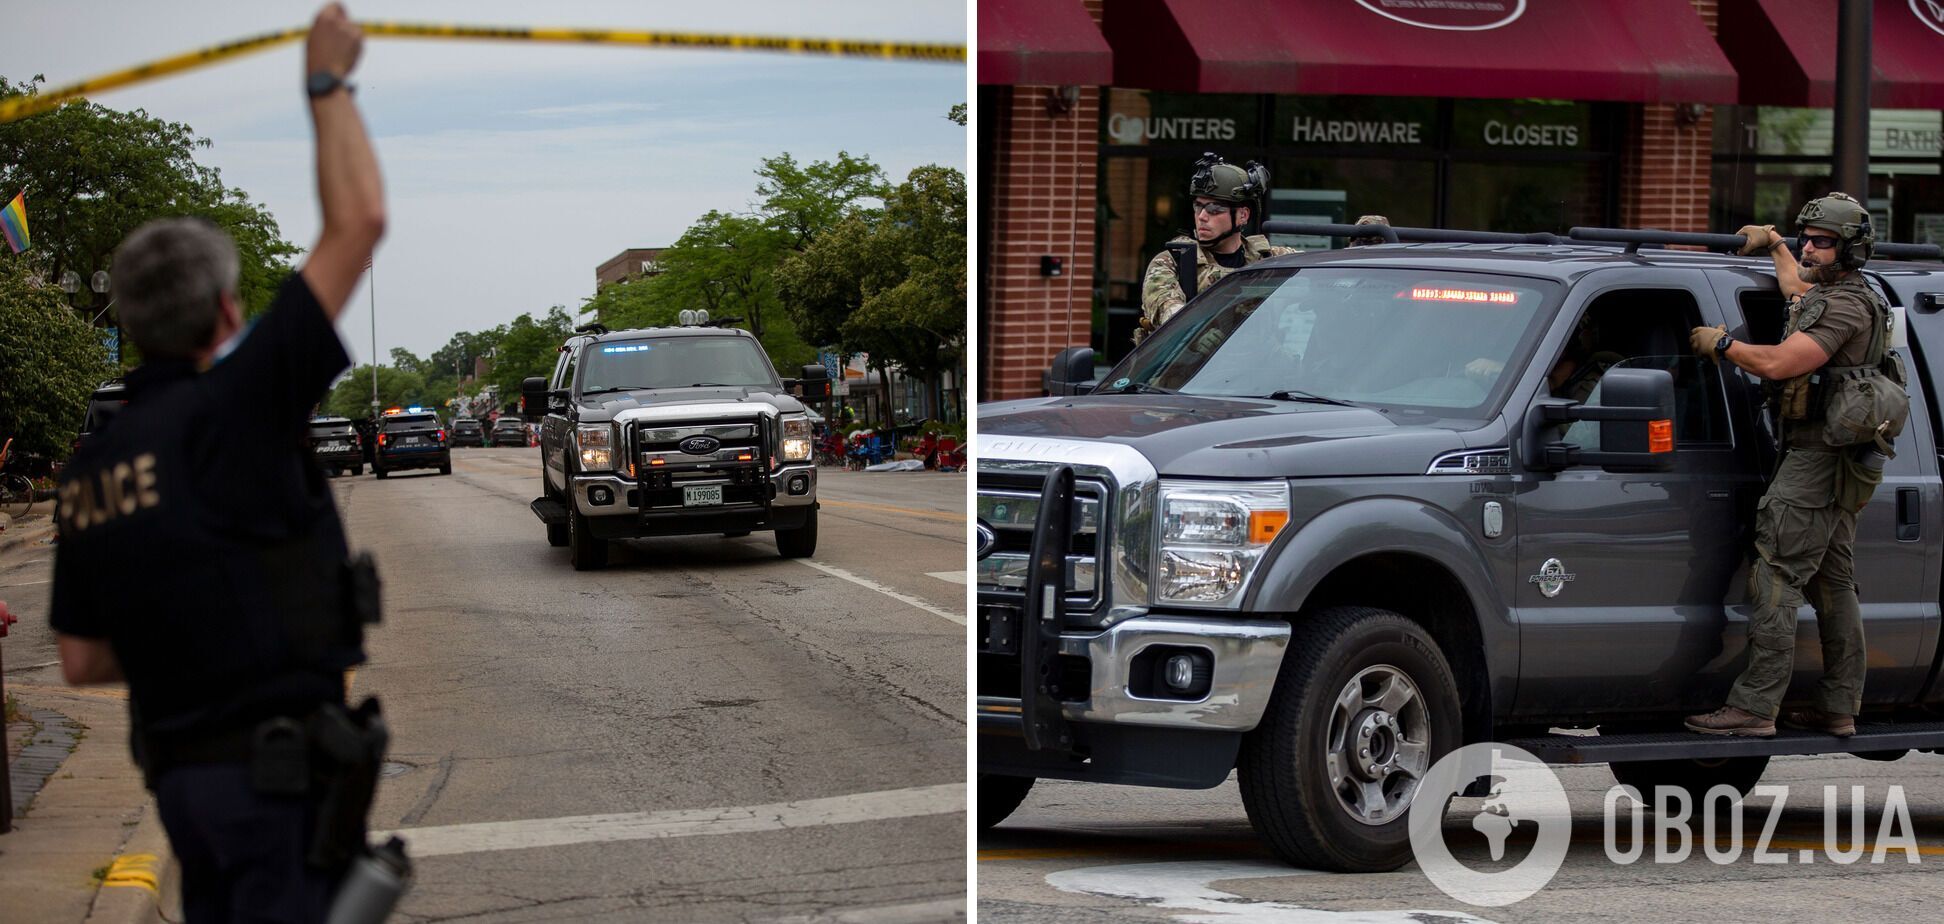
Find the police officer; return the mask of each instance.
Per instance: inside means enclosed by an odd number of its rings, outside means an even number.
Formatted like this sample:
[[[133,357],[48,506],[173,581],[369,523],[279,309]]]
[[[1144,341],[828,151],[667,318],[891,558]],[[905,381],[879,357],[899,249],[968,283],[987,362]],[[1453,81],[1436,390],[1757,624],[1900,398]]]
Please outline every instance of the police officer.
[[[157,219],[129,234],[114,255],[114,293],[127,334],[139,347],[145,363],[128,375],[126,411],[81,446],[61,477],[52,614],[65,679],[72,684],[127,681],[135,730],[133,743],[180,867],[187,921],[322,921],[346,864],[343,807],[355,804],[355,847],[361,849],[369,790],[345,782],[344,724],[345,670],[364,659],[358,608],[375,605],[371,573],[348,562],[345,537],[323,474],[303,449],[307,414],[349,360],[333,327],[384,229],[385,211],[379,171],[347,81],[361,54],[362,32],[337,3],[321,10],[307,36],[305,87],[313,126],[322,229],[307,258],[253,328],[244,329],[237,293],[239,258],[230,238],[203,219]]]
[[[1134,336],[1137,344],[1164,323],[1198,293],[1232,271],[1272,256],[1298,252],[1291,248],[1270,245],[1265,236],[1244,234],[1268,188],[1268,171],[1252,161],[1245,167],[1229,164],[1216,154],[1207,153],[1198,161],[1189,185],[1195,229],[1193,237],[1179,236],[1151,260],[1144,277],[1142,300],[1143,313]]]
[[[1864,632],[1853,573],[1854,508],[1836,501],[1845,449],[1829,446],[1815,422],[1822,414],[1809,387],[1811,375],[1838,367],[1861,367],[1880,358],[1888,310],[1857,272],[1871,255],[1874,237],[1868,210],[1847,194],[1833,193],[1805,204],[1798,216],[1802,254],[1799,264],[1772,228],[1745,226],[1748,254],[1767,253],[1773,258],[1784,293],[1795,296],[1781,342],[1773,347],[1735,341],[1722,327],[1693,329],[1690,342],[1696,354],[1727,361],[1770,382],[1784,382],[1780,402],[1783,457],[1757,512],[1756,557],[1750,575],[1749,664],[1736,681],[1723,708],[1686,719],[1688,729],[1705,734],[1772,737],[1782,698],[1793,676],[1797,610],[1806,598],[1815,607],[1825,666],[1812,707],[1782,714],[1783,724],[1843,736],[1853,735],[1865,676]]]

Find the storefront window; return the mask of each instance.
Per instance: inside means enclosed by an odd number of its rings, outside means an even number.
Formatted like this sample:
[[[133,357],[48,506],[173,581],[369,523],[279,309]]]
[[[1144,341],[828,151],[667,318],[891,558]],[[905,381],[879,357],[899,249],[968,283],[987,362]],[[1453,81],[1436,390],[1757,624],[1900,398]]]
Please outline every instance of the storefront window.
[[[1716,112],[1711,220],[1717,229],[1732,230],[1746,224],[1774,224],[1793,232],[1793,220],[1803,202],[1833,190],[1830,167],[1833,146],[1834,123],[1833,110],[1724,106]],[[1935,110],[1878,110],[1870,112],[1870,186],[1866,197],[1880,241],[1944,244],[1944,133],[1944,115]]]
[[[1454,228],[1525,233],[1546,232],[1564,233],[1574,226],[1602,224],[1604,215],[1605,165],[1597,163],[1578,164],[1512,163],[1460,163],[1451,164],[1447,225]]]
[[[1436,163],[1431,160],[1393,160],[1333,158],[1278,159],[1273,170],[1269,217],[1278,219],[1347,224],[1368,213],[1386,216],[1394,226],[1423,227],[1434,225]],[[1271,243],[1308,249],[1326,249],[1343,243],[1322,237],[1271,235]]]
[[[1224,151],[1236,145],[1255,145],[1258,119],[1258,96],[1228,94],[1181,94],[1109,87],[1103,112],[1103,146],[1142,146],[1203,145],[1208,150]]]
[[[1456,150],[1489,151],[1494,153],[1581,152],[1596,150],[1595,108],[1592,104],[1565,101],[1529,100],[1459,100],[1454,102],[1451,146]]]

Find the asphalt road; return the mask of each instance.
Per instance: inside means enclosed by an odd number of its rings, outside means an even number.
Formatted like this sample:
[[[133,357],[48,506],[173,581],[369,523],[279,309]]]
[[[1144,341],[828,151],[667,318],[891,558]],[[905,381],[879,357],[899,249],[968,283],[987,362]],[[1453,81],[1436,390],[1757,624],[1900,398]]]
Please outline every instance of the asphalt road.
[[[1603,805],[1614,778],[1604,766],[1556,768],[1573,811],[1570,850],[1556,877],[1529,898],[1496,908],[1466,904],[1437,889],[1417,863],[1388,874],[1338,875],[1293,869],[1276,862],[1249,827],[1234,779],[1211,791],[1181,791],[1041,781],[1013,817],[978,836],[978,917],[981,924],[1037,922],[1176,921],[1200,924],[1403,924],[1441,922],[1856,920],[1935,920],[1937,895],[1944,890],[1944,756],[1914,755],[1889,763],[1842,756],[1776,758],[1761,781],[1790,787],[1774,832],[1763,839],[1772,799],[1756,796],[1745,802],[1741,856],[1722,866],[1710,860],[1708,846],[1725,855],[1735,842],[1725,835],[1708,842],[1699,819],[1686,826],[1694,836],[1686,861],[1657,864],[1651,824],[1641,856],[1631,864],[1616,863],[1607,855]],[[1488,842],[1471,824],[1485,800],[1456,799],[1444,818],[1444,839],[1463,865],[1486,873],[1527,860],[1534,848],[1529,832],[1508,837],[1501,861],[1491,862]],[[1834,846],[1840,852],[1851,848],[1849,786],[1864,786],[1864,854],[1851,865],[1838,864],[1825,849],[1824,785],[1838,785]],[[1900,786],[1915,849],[1886,849],[1884,863],[1873,863],[1882,823],[1892,786]],[[1624,810],[1614,840],[1623,853],[1633,842]],[[1765,842],[1767,857],[1786,861],[1755,863],[1756,847]],[[1669,854],[1679,850],[1679,836],[1668,834]],[[1907,833],[1899,821],[1889,834]]]
[[[369,663],[354,672],[352,696],[379,695],[393,733],[392,758],[372,812],[374,829],[397,829],[412,846],[418,876],[398,919],[412,921],[962,921],[966,890],[964,594],[965,536],[963,475],[823,473],[819,550],[808,562],[780,559],[770,533],[623,542],[604,571],[576,573],[526,506],[539,490],[537,449],[459,449],[453,476],[408,471],[379,482],[370,475],[333,481],[353,546],[374,552],[384,580],[385,622],[368,636]],[[45,586],[50,548],[10,553],[0,584],[37,638],[8,640],[9,682],[60,683],[45,625]]]

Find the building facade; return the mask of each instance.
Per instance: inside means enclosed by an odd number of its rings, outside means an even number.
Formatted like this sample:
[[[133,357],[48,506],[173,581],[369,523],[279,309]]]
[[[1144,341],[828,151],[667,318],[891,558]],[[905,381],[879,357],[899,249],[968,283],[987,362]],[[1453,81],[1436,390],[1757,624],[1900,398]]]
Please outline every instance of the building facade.
[[[1130,350],[1143,269],[1164,242],[1190,227],[1185,186],[1203,152],[1266,165],[1272,177],[1265,218],[1345,221],[1380,213],[1399,226],[1559,232],[1585,225],[1728,231],[1748,222],[1787,224],[1796,205],[1828,189],[1836,0],[1586,0],[1573,4],[1493,0],[1437,5],[1411,0],[1277,0],[1255,3],[1178,0],[986,0],[979,5],[980,400],[1036,396],[1049,359],[1064,347],[1091,344],[1104,364]],[[1931,3],[1877,0],[1871,202],[1888,240],[1927,241],[1944,234],[1939,184],[1939,110],[1944,103],[1944,28]],[[1342,239],[1276,239],[1303,248],[1342,246]]]

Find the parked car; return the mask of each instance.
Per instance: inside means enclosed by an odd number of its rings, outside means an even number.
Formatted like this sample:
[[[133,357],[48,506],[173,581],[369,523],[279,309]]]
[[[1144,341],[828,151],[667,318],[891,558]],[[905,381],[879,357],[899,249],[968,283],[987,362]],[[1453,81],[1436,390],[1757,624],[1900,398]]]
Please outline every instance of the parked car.
[[[364,459],[361,441],[352,422],[344,417],[317,417],[310,420],[307,441],[314,457],[322,468],[338,474],[348,473],[355,476],[362,474]]]
[[[1210,789],[1236,773],[1250,822],[1284,861],[1311,869],[1385,872],[1412,860],[1407,812],[1435,761],[1467,743],[1509,743],[1554,764],[1608,763],[1619,783],[1682,788],[1696,805],[1717,785],[1748,793],[1775,754],[1851,753],[1880,760],[1944,748],[1938,573],[1944,565],[1944,484],[1936,467],[1944,431],[1944,266],[1935,247],[1881,245],[1862,274],[1898,318],[1890,355],[1909,369],[1910,417],[1873,498],[1856,518],[1855,570],[1869,642],[1868,685],[1854,738],[1783,729],[1770,739],[1685,733],[1681,716],[1720,706],[1746,661],[1752,522],[1779,453],[1756,377],[1691,352],[1690,328],[1720,324],[1745,343],[1778,343],[1789,311],[1768,260],[1664,247],[1740,248],[1742,237],[1576,228],[1570,238],[1391,228],[1405,243],[1276,257],[1234,272],[1199,295],[1094,385],[1092,350],[1076,346],[1054,359],[1048,397],[982,405],[976,495],[978,814],[982,827],[1004,820],[1039,778]],[[1803,607],[1791,698],[1806,698],[1822,672],[1813,611]],[[1343,233],[1324,227],[1269,222],[1269,233]],[[1570,385],[1574,368],[1599,369],[1581,392]]]
[[[526,424],[516,416],[509,416],[498,418],[489,434],[489,445],[526,447],[532,444]]]
[[[445,430],[441,427],[435,413],[406,411],[385,416],[379,421],[378,442],[374,471],[377,478],[384,479],[392,472],[417,468],[436,468],[442,475],[451,473],[451,451]]]
[[[486,445],[485,429],[481,421],[471,418],[457,418],[452,421],[451,430],[451,445],[455,447],[460,446],[469,446],[482,447]]]
[[[103,383],[91,393],[80,430],[73,442],[71,450],[78,449],[84,439],[90,434],[101,430],[128,403],[125,384],[119,377]]]

